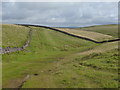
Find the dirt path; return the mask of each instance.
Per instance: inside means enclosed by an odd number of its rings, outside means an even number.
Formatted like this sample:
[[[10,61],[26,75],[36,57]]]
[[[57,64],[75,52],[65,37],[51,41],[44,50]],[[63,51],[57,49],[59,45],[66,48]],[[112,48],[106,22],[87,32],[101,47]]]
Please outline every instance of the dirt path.
[[[21,83],[18,87],[19,90],[21,89],[24,84],[30,77],[30,75],[26,75],[23,79]]]

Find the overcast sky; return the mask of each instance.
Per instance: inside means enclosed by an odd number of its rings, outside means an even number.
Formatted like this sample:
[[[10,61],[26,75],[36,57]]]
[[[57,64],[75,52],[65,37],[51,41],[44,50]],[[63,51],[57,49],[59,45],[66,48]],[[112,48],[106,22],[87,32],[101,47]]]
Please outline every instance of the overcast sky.
[[[60,27],[63,26],[70,27],[68,26],[73,27],[77,26],[77,27],[94,25],[109,24],[117,24],[118,22],[118,3],[116,2],[100,2],[102,3],[96,2],[75,2],[74,3],[72,2],[51,2],[3,2],[2,5],[2,22],[5,23],[21,23],[34,24],[50,26],[56,26]]]

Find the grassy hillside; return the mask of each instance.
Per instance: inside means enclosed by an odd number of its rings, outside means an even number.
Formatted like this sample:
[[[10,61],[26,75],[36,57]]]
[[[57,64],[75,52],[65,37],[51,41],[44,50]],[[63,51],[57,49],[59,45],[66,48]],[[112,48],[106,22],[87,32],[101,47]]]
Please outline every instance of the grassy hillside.
[[[10,47],[8,46],[13,47],[18,47],[22,46],[25,41],[27,38],[28,32],[29,30],[30,29],[22,26],[14,25],[10,24],[12,25],[4,24],[2,26],[2,47]]]
[[[87,31],[91,31],[100,33],[110,35],[114,37],[117,37],[118,39],[118,25],[100,25],[96,26],[86,27],[80,28]]]
[[[23,87],[25,88],[30,87],[30,88],[34,87],[40,87],[44,88],[46,87],[50,87],[75,88],[112,88],[117,88],[118,86],[118,70],[117,72],[118,66],[118,53],[117,49],[114,49],[109,51],[101,53],[92,53],[88,55],[79,53],[79,56],[78,53],[74,55],[73,54],[65,57],[61,60],[57,62],[54,62],[54,64],[57,64],[50,67],[46,70],[40,71],[38,72],[38,76],[33,76],[25,83]],[[31,85],[31,83],[35,83],[35,85]],[[86,52],[85,50],[84,52]],[[44,82],[41,82],[42,81]]]
[[[118,47],[118,42],[100,44],[96,44],[92,42],[80,39],[55,31],[48,29],[36,27],[31,27],[32,29],[32,38],[30,42],[30,45],[23,51],[15,52],[7,54],[3,54],[2,59],[3,57],[3,87],[10,87],[31,88],[75,88],[73,87],[80,88],[86,88],[84,87],[93,88],[117,88],[118,86],[118,76],[117,72],[118,66],[117,67],[118,57],[117,49]],[[13,33],[9,33],[9,34],[14,36]],[[2,37],[6,40],[7,38]],[[25,84],[23,81],[26,80]],[[107,46],[109,45],[110,47]]]
[[[104,34],[95,32],[93,32],[89,31],[91,30],[87,31],[80,29],[81,30],[77,29],[79,30],[74,29],[60,28],[58,28],[59,30],[67,32],[78,36],[89,38],[91,39],[99,42],[99,41],[110,40],[115,38],[109,35]]]

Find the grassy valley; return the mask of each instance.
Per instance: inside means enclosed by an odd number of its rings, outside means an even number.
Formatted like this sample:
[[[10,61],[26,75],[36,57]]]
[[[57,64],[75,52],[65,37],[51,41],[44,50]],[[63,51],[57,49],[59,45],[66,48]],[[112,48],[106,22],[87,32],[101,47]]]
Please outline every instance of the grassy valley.
[[[30,28],[27,27],[15,25],[3,25],[2,35],[3,43],[3,48],[8,46],[13,47],[19,47],[23,45],[27,38],[29,30],[31,28],[32,32],[32,38],[28,47],[21,51],[13,52],[5,54],[2,55],[3,69],[3,78],[2,82],[3,84],[3,88],[118,88],[118,41],[114,42],[100,43],[96,43],[78,38],[67,35],[53,30],[40,27],[36,27],[30,26],[30,27]],[[112,26],[108,25],[106,29],[104,28],[100,28],[96,26],[96,29],[93,28],[95,27],[85,28],[82,29],[86,31],[81,31],[78,29],[72,31],[73,34],[76,34],[76,31],[79,35],[90,38],[94,38],[96,40],[104,40],[117,38],[117,33],[116,29]],[[71,31],[67,29],[68,30],[64,29],[64,30],[71,34]],[[108,32],[108,28],[112,27],[111,28],[113,29]],[[88,34],[90,33],[94,34],[95,35]],[[113,31],[115,32],[113,35]]]

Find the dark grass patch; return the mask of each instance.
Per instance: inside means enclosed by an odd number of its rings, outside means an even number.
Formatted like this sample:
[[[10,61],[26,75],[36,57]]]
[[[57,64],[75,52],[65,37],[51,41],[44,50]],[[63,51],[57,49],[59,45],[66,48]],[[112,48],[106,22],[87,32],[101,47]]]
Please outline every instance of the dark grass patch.
[[[34,76],[38,76],[40,74],[35,73]]]

